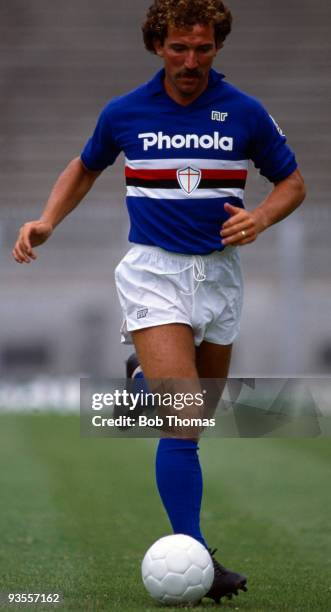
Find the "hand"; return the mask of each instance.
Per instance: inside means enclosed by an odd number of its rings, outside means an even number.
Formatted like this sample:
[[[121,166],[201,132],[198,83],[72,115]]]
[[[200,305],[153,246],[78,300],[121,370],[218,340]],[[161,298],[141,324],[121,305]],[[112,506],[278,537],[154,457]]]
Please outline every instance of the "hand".
[[[241,246],[255,241],[258,235],[264,228],[261,220],[255,212],[250,212],[242,208],[227,203],[223,206],[225,211],[230,214],[230,218],[223,225],[220,234],[222,238],[222,244],[225,246],[229,245],[236,246]]]
[[[53,231],[53,227],[49,222],[41,221],[32,221],[24,224],[20,229],[17,241],[12,252],[14,259],[19,263],[29,263],[37,258],[37,257],[32,248],[41,245],[49,238]]]

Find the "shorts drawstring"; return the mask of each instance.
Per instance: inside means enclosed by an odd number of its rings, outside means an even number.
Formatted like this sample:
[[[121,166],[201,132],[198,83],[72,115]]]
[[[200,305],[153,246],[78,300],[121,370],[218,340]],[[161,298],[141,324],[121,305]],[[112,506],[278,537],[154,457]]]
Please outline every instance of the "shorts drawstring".
[[[186,269],[192,268],[193,276],[194,281],[197,283],[192,292],[186,292],[180,289],[180,292],[186,295],[194,295],[196,292],[201,282],[203,282],[207,279],[205,272],[205,263],[202,257],[198,255],[193,256],[193,261],[191,265]]]
[[[202,282],[207,279],[206,278],[205,269],[205,264],[201,256],[196,256],[195,255],[193,265],[192,263],[193,269],[193,274],[194,280],[198,282]]]

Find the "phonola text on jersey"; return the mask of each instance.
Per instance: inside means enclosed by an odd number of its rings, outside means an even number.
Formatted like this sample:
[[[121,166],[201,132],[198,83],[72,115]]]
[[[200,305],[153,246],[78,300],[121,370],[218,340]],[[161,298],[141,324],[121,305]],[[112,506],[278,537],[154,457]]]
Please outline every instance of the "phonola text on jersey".
[[[195,100],[186,106],[178,104],[168,96],[164,87],[164,70],[160,70],[150,81],[131,92],[109,102],[101,113],[94,132],[81,154],[82,163],[90,170],[101,171],[113,164],[120,152],[125,153],[125,171],[127,190],[127,204],[130,220],[129,242],[157,246],[172,252],[204,255],[223,248],[220,235],[221,226],[229,215],[223,210],[226,202],[239,207],[244,207],[244,193],[249,159],[273,183],[280,182],[296,170],[297,166],[294,154],[286,143],[286,138],[274,120],[258,101],[225,81],[223,75],[211,70],[207,89]]]

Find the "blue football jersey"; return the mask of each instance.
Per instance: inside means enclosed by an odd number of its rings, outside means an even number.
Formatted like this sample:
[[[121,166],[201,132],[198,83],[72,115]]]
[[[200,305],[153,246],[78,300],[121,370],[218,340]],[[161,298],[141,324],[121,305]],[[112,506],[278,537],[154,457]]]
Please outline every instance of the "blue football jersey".
[[[219,230],[229,215],[223,210],[226,202],[240,207],[244,207],[244,193],[249,159],[274,184],[292,174],[297,166],[295,157],[279,127],[259,102],[225,81],[223,75],[211,70],[207,89],[189,105],[180,105],[169,97],[164,88],[164,70],[160,70],[153,79],[128,94],[111,100],[101,113],[94,132],[81,154],[82,163],[90,170],[100,171],[113,164],[120,152],[125,153],[125,172],[127,191],[127,204],[130,220],[129,242],[158,246],[169,251],[192,254],[204,254],[223,249]]]

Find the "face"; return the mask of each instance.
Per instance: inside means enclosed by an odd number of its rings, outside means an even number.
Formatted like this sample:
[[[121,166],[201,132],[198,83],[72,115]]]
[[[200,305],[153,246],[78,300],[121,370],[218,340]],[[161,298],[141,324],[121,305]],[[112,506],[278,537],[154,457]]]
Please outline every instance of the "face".
[[[168,94],[176,101],[182,104],[188,104],[200,95],[207,88],[209,73],[214,59],[218,51],[215,41],[214,26],[210,24],[197,24],[187,29],[183,29],[170,26],[168,33],[163,45],[159,42],[155,42],[155,50],[158,56],[162,58],[164,62],[165,72],[165,87]]]

